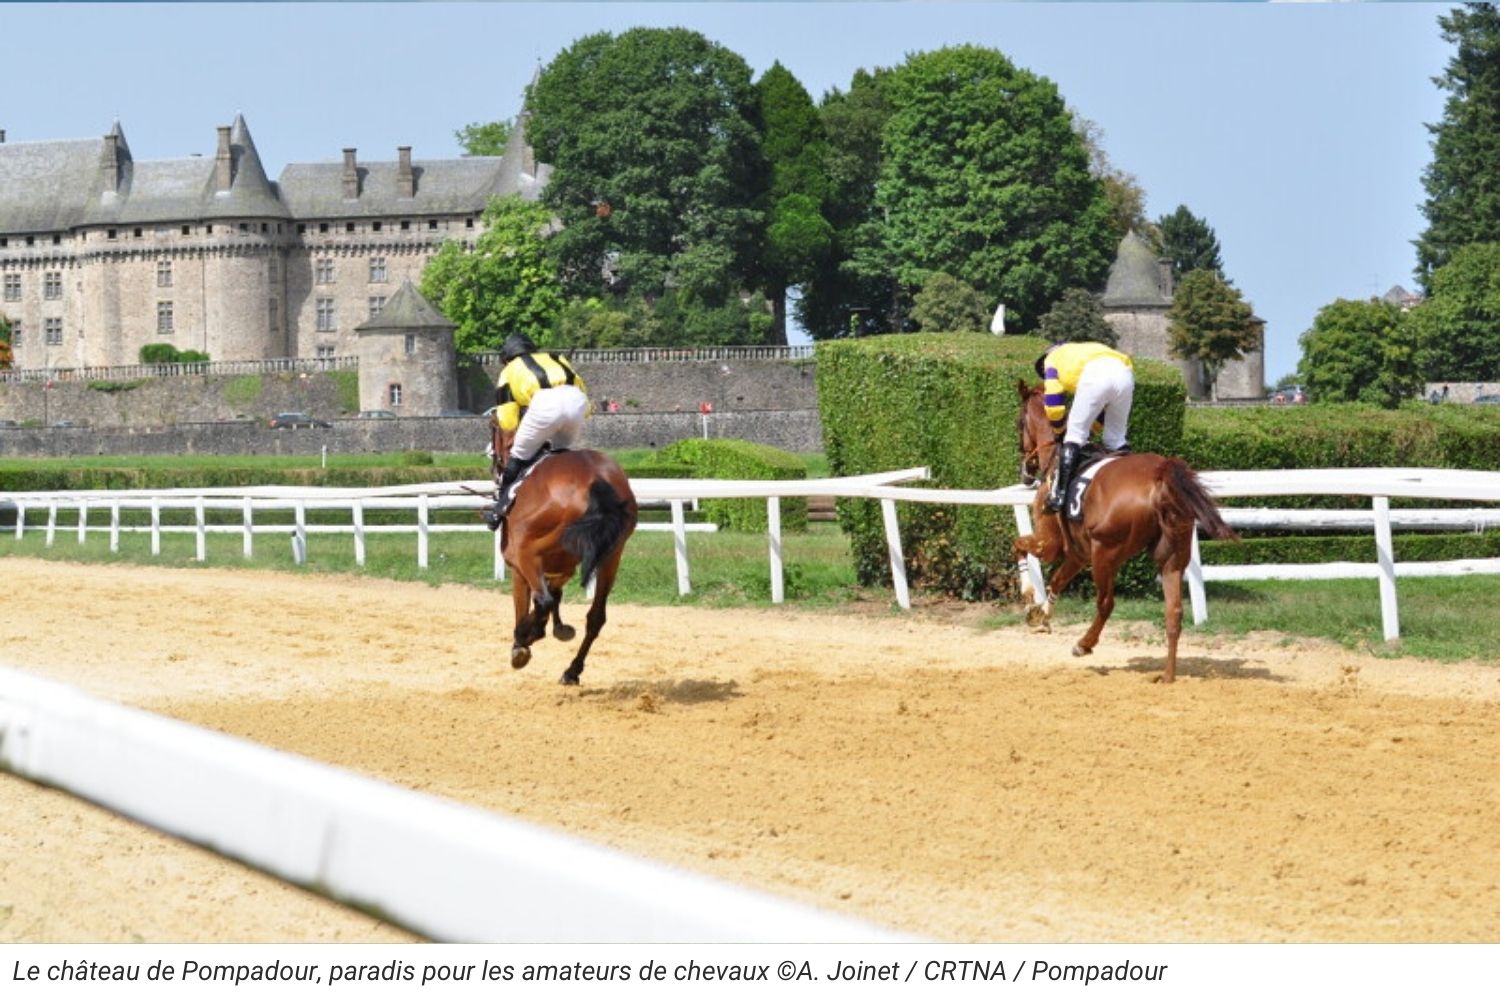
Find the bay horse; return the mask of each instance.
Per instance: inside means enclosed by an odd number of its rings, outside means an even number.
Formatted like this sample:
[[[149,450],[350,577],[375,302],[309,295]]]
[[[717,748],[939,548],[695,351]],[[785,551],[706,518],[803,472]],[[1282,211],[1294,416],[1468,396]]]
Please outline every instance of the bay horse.
[[[616,577],[625,544],[637,525],[638,505],[625,473],[614,460],[596,450],[564,450],[536,459],[541,463],[522,478],[512,506],[502,525],[502,557],[513,573],[512,590],[515,618],[511,665],[518,670],[531,660],[531,644],[545,636],[549,618],[557,640],[572,641],[577,631],[561,621],[560,610],[564,587],[579,568],[582,585],[594,582],[593,601],[587,614],[585,639],[559,681],[565,685],[578,685],[588,652],[606,621],[606,603]],[[492,419],[492,474],[497,484],[509,453],[512,437]]]
[[[1190,559],[1195,521],[1206,537],[1219,540],[1239,539],[1225,522],[1194,471],[1181,459],[1148,453],[1126,453],[1098,470],[1084,497],[1081,523],[1044,510],[1045,483],[1039,484],[1032,510],[1035,531],[1012,544],[1016,559],[1030,553],[1046,564],[1062,560],[1049,578],[1044,602],[1028,610],[1028,624],[1048,629],[1055,598],[1082,569],[1090,566],[1097,593],[1095,620],[1071,651],[1077,657],[1091,654],[1114,607],[1115,576],[1126,560],[1148,550],[1159,568],[1165,600],[1167,659],[1160,683],[1174,682],[1182,615],[1182,578]],[[1042,386],[1029,387],[1024,380],[1017,382],[1021,405],[1017,420],[1023,484],[1030,485],[1056,472],[1057,439],[1045,412]]]

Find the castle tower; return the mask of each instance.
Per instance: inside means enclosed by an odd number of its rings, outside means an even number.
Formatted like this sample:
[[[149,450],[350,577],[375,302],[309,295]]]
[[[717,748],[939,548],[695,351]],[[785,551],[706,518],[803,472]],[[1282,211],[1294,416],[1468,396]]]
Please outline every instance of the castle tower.
[[[457,406],[457,369],[453,338],[454,326],[419,293],[409,279],[392,295],[378,314],[354,328],[358,339],[360,409],[365,410],[388,410],[399,416],[434,416]]]

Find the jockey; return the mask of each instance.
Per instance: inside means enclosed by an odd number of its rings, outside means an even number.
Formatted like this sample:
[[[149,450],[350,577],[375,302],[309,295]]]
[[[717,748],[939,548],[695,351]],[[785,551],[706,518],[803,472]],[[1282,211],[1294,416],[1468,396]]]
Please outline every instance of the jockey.
[[[1044,380],[1044,406],[1055,433],[1063,436],[1059,465],[1046,498],[1045,509],[1050,512],[1062,510],[1067,488],[1078,466],[1080,452],[1097,420],[1103,419],[1103,444],[1108,450],[1118,453],[1129,452],[1126,434],[1134,387],[1132,360],[1126,355],[1098,342],[1079,342],[1055,345],[1035,362],[1036,371]],[[1074,397],[1070,411],[1067,395]]]
[[[525,335],[515,334],[505,340],[501,350],[503,368],[499,376],[492,418],[501,430],[514,433],[510,451],[498,485],[497,502],[485,518],[494,530],[508,511],[510,502],[506,494],[526,466],[544,445],[556,450],[567,449],[577,439],[590,408],[585,384],[566,358],[559,354],[541,350]]]

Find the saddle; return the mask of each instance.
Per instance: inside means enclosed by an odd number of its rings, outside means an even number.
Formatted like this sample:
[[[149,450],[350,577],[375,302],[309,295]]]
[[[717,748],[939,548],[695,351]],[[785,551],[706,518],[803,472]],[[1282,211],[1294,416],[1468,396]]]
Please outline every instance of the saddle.
[[[520,487],[547,457],[569,450],[554,448],[549,443],[542,446],[534,456],[525,463],[504,497],[497,497],[502,509],[508,511],[511,506]]]
[[[1070,521],[1081,522],[1083,518],[1083,503],[1086,492],[1097,472],[1113,461],[1123,456],[1112,453],[1100,446],[1090,443],[1081,450],[1079,457],[1079,466],[1067,490],[1063,511],[1064,516]]]

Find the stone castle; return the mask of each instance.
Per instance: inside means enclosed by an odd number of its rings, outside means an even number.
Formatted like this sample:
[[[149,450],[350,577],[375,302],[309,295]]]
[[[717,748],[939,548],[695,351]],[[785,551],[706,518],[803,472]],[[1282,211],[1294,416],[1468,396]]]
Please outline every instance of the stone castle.
[[[340,161],[289,164],[275,181],[268,179],[243,116],[218,129],[215,156],[137,161],[119,124],[100,139],[8,143],[0,130],[0,314],[11,320],[15,368],[68,368],[135,364],[142,346],[157,342],[206,353],[215,361],[356,356],[358,326],[376,316],[406,280],[417,282],[428,259],[449,239],[471,245],[482,230],[482,212],[494,195],[538,199],[549,174],[524,143],[524,120],[519,123],[503,156],[415,161],[410,146],[397,147],[395,160],[365,161],[347,147]]]

